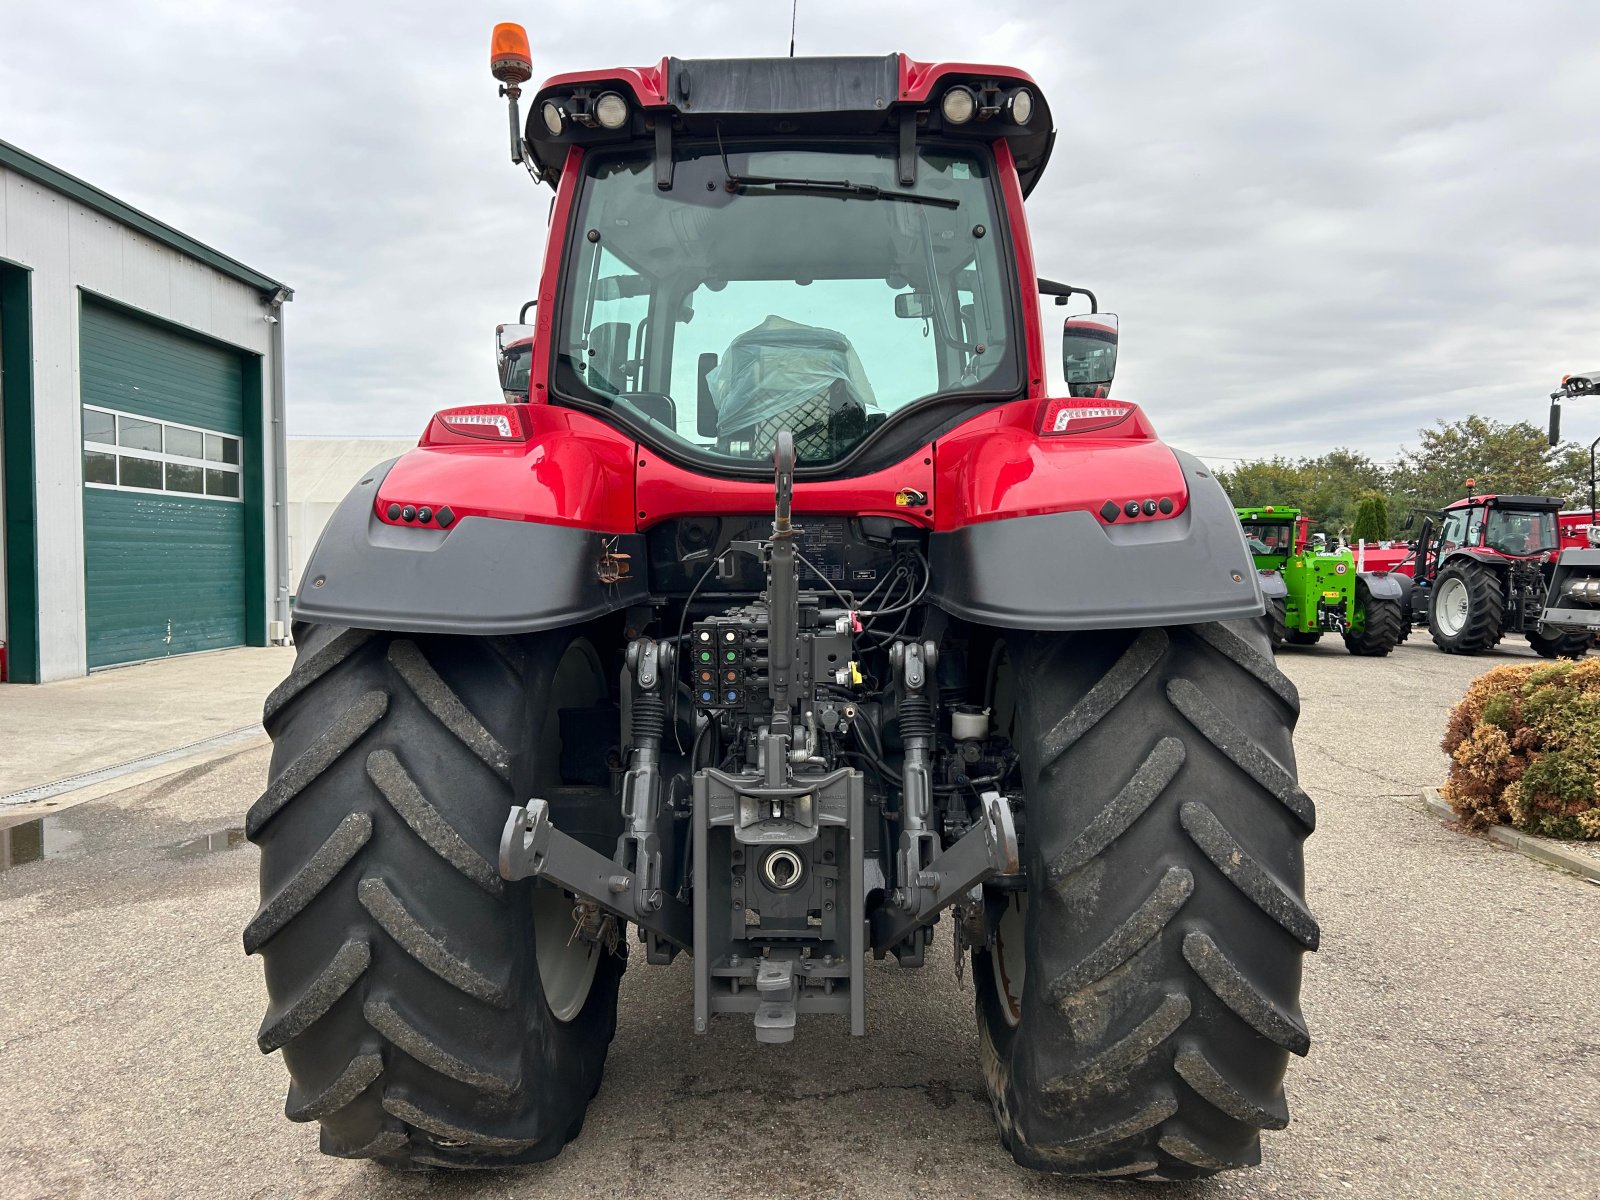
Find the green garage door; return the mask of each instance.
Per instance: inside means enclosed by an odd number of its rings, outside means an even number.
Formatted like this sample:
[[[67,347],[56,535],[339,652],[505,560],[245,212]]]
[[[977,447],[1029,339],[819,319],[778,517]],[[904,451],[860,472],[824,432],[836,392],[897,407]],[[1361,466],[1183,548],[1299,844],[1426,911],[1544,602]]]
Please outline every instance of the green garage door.
[[[87,655],[89,668],[243,644],[246,639],[246,525],[241,468],[244,457],[243,369],[240,355],[87,300],[81,318]]]

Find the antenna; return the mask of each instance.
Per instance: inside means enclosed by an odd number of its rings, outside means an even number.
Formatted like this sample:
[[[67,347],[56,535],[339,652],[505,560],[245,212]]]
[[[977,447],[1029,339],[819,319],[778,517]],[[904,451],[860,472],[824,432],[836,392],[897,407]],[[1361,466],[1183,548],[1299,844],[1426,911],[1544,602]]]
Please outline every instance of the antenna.
[[[795,57],[795,33],[797,22],[797,18],[798,0],[793,0],[791,15],[791,38],[789,50],[789,56],[791,59]]]

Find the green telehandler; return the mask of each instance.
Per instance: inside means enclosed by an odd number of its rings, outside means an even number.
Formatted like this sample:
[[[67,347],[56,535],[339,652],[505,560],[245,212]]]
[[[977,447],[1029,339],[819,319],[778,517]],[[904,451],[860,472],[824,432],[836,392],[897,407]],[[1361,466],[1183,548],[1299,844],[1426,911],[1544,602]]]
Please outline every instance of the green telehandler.
[[[1388,571],[1359,571],[1354,555],[1346,546],[1327,551],[1308,547],[1309,519],[1298,509],[1271,505],[1236,509],[1267,600],[1266,621],[1273,644],[1312,645],[1326,633],[1339,632],[1352,655],[1380,657],[1388,655],[1406,634],[1405,607],[1410,579]]]

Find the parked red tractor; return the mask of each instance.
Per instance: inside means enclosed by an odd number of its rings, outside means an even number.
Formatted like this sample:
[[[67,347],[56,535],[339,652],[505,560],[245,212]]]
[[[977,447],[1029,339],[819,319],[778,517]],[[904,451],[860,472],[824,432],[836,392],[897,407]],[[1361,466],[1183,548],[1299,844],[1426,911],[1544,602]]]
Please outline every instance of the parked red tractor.
[[[1111,322],[1068,336],[1072,394],[1049,394],[1039,296],[1077,291],[1036,276],[1023,201],[1041,178],[1054,137],[1048,105],[1029,76],[1011,67],[887,57],[684,61],[556,76],[534,92],[525,132],[515,111],[532,62],[520,27],[498,27],[491,63],[512,108],[512,156],[555,191],[524,402],[450,407],[432,417],[417,449],[372,469],[337,512],[309,561],[297,603],[298,665],[267,702],[271,779],[246,824],[261,853],[261,904],[244,944],[264,957],[270,1002],[258,1041],[289,1067],[288,1117],[320,1123],[324,1151],[398,1166],[499,1167],[552,1157],[580,1129],[615,1030],[622,968],[692,956],[694,1030],[741,1017],[759,1042],[785,1042],[822,1015],[867,1032],[865,953],[921,967],[942,915],[974,983],[983,1071],[1002,1140],[1020,1164],[1069,1175],[1194,1178],[1259,1161],[1259,1130],[1285,1127],[1284,1065],[1310,1045],[1299,1005],[1302,954],[1319,940],[1303,898],[1302,846],[1315,812],[1295,780],[1296,688],[1272,665],[1258,578],[1229,500],[1203,462],[1163,445],[1137,405],[1082,392],[1110,384]],[[879,1016],[874,1031],[923,1053],[943,1035]]]
[[[1435,644],[1447,653],[1474,654],[1494,648],[1506,633],[1523,633],[1533,649],[1545,657],[1582,657],[1591,642],[1588,632],[1564,630],[1545,624],[1543,618],[1547,589],[1560,544],[1556,515],[1563,507],[1562,498],[1485,494],[1465,497],[1441,511],[1424,514],[1413,571],[1416,584],[1410,594],[1412,623],[1426,623]]]

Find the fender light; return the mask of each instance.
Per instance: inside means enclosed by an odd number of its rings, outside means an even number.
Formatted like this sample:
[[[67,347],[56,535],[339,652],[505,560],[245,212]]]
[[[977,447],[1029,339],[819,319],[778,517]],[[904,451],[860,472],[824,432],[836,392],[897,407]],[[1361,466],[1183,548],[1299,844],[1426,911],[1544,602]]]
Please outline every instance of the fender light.
[[[1046,402],[1041,415],[1039,433],[1046,436],[1089,433],[1109,429],[1125,422],[1135,411],[1134,405],[1095,399],[1071,398],[1053,398]]]
[[[442,410],[433,416],[419,444],[425,446],[495,443],[525,443],[533,436],[521,405],[502,404],[471,406]]]

